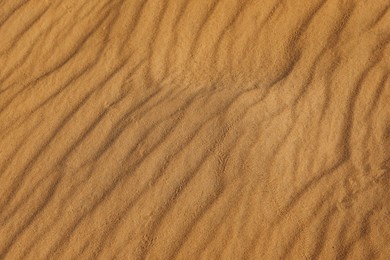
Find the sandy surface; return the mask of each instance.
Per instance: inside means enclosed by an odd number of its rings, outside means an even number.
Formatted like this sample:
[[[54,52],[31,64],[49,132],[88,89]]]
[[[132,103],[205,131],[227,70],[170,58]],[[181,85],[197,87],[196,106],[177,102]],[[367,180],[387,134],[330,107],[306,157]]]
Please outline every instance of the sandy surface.
[[[124,0],[0,0],[0,259],[328,259],[390,259],[390,0]]]

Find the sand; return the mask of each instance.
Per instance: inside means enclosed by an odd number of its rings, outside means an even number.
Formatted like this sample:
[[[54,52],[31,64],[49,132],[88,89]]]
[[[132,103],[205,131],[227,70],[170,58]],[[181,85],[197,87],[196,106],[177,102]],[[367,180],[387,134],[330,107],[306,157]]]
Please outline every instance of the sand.
[[[390,259],[390,2],[386,0],[131,0],[1,0],[0,9],[0,259]]]

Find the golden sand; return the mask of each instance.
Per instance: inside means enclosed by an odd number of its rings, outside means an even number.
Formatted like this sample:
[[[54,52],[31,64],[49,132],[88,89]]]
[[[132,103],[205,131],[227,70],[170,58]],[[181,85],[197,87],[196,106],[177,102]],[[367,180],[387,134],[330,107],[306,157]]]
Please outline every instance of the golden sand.
[[[0,0],[0,259],[305,259],[390,259],[390,0],[101,0]]]

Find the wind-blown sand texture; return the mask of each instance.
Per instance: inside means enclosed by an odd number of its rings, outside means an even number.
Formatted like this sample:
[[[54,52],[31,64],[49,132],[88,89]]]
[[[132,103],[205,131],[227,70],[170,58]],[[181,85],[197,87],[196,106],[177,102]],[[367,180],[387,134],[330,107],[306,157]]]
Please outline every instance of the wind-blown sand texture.
[[[386,0],[118,0],[0,0],[0,259],[390,259],[390,2]]]

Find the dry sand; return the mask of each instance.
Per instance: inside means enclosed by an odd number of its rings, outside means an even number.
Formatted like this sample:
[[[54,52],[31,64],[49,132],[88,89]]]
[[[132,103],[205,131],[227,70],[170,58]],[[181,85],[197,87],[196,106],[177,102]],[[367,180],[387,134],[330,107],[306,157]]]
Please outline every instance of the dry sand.
[[[379,259],[390,259],[390,0],[94,0],[0,0],[0,259]]]

